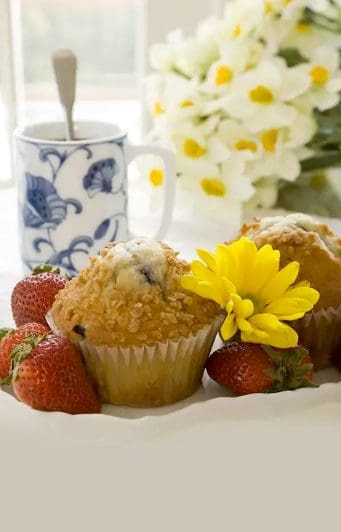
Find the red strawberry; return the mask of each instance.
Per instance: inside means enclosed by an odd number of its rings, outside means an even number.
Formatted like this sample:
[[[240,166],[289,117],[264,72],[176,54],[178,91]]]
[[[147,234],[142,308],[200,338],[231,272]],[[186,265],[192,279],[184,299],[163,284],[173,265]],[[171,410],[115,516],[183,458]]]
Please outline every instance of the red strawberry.
[[[312,385],[310,381],[313,375],[313,363],[306,349],[299,347],[283,350],[257,344],[233,342],[214,352],[207,361],[206,368],[210,377],[221,385],[225,386],[237,395],[275,391],[290,390]]]
[[[30,322],[34,322],[48,325],[44,317],[53,304],[56,294],[65,286],[67,279],[60,274],[60,270],[49,265],[44,265],[35,269],[32,274],[21,281],[15,286],[12,293],[11,302],[12,312],[14,320],[17,326]]]
[[[37,338],[46,334],[49,332],[49,328],[44,325],[36,323],[28,323],[21,326],[16,330],[6,330],[4,329],[0,330],[0,378],[5,379],[9,376],[11,364],[11,354],[14,348],[20,344],[29,337]]]
[[[29,338],[12,351],[13,371],[11,375],[14,393],[18,399],[36,409],[50,411],[61,411],[72,414],[91,413],[99,413],[101,408],[99,400],[96,395],[85,369],[80,352],[69,340],[50,334],[44,338]]]

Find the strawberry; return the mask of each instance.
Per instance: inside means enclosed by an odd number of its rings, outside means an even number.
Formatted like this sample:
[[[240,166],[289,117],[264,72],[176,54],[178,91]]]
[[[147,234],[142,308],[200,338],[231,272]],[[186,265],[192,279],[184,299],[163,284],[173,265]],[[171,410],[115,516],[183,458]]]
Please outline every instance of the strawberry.
[[[313,366],[312,361],[306,349],[299,347],[284,350],[256,344],[239,342],[234,342],[226,345],[212,354],[207,361],[206,370],[211,378],[238,395],[243,395],[252,393],[273,392],[287,390],[293,390],[301,387],[312,386]]]
[[[34,323],[28,323],[21,326],[16,330],[6,329],[0,329],[0,378],[5,379],[9,376],[11,363],[11,354],[14,348],[20,344],[29,337],[36,338],[49,332],[49,328],[45,325]]]
[[[12,363],[11,379],[14,393],[18,399],[36,409],[50,411],[61,411],[72,414],[91,413],[99,413],[101,408],[99,400],[93,388],[86,372],[80,352],[68,339],[49,334],[47,336],[35,338],[31,336],[13,350],[11,355]]]
[[[32,274],[16,284],[13,290],[11,298],[12,315],[17,326],[30,322],[40,323],[46,325],[45,315],[52,306],[56,295],[66,284],[67,278],[60,274],[60,270],[49,265],[38,266],[32,273]]]

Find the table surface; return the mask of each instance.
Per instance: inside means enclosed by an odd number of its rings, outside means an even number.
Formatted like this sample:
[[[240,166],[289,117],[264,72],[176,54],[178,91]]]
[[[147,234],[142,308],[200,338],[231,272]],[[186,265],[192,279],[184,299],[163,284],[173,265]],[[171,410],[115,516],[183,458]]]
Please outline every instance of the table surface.
[[[221,423],[208,416],[204,423],[174,426],[174,431],[162,437],[165,421],[161,425],[157,439],[143,442],[131,440],[124,445],[120,442],[99,446],[80,438],[65,442],[47,426],[46,434],[35,435],[34,430],[27,431],[20,425],[2,431],[0,410],[0,454],[1,465],[0,488],[1,530],[15,532],[23,530],[77,532],[105,528],[121,531],[185,531],[229,529],[235,531],[260,530],[297,531],[340,531],[339,497],[340,485],[341,404],[338,398],[330,398],[303,410],[260,416],[228,419],[222,431]],[[0,324],[9,319],[9,293],[14,283],[20,276],[20,262],[16,236],[15,191],[7,190],[0,192]],[[167,240],[172,244],[188,252],[184,223],[175,220]],[[128,420],[142,427],[144,419]],[[340,231],[340,221],[335,221],[334,227]]]

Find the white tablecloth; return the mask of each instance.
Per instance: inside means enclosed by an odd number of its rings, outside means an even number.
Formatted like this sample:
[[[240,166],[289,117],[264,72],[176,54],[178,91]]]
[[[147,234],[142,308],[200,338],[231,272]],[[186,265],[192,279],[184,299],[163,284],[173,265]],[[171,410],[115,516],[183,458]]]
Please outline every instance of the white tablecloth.
[[[103,445],[99,446],[76,438],[73,443],[51,435],[51,430],[37,434],[20,425],[4,430],[0,423],[0,530],[6,532],[32,531],[58,532],[113,531],[185,532],[229,530],[236,532],[280,531],[305,532],[318,531],[339,532],[341,524],[340,510],[341,444],[341,404],[330,400],[309,409],[284,415],[228,421],[223,428],[214,420],[208,419],[203,423],[182,427],[165,437],[160,433],[154,442]],[[0,192],[0,324],[9,321],[9,295],[11,287],[20,275],[19,253],[17,247],[15,215],[15,196],[13,191]],[[184,246],[183,227],[175,222],[169,241]],[[143,425],[144,418],[125,422]]]

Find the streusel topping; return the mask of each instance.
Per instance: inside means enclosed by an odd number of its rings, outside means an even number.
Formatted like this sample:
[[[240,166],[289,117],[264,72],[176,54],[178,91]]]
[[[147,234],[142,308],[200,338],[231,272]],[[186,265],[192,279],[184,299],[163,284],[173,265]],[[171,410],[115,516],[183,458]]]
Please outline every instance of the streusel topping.
[[[157,341],[172,340],[194,333],[217,318],[221,311],[215,303],[185,291],[180,286],[180,275],[189,272],[189,265],[184,261],[177,258],[177,253],[164,244],[141,238],[127,242],[111,243],[101,251],[99,255],[91,258],[89,267],[84,270],[76,277],[67,283],[66,288],[59,292],[51,311],[51,316],[57,327],[72,340],[79,341],[83,338],[97,345],[118,345],[124,347],[130,345],[151,345]]]

